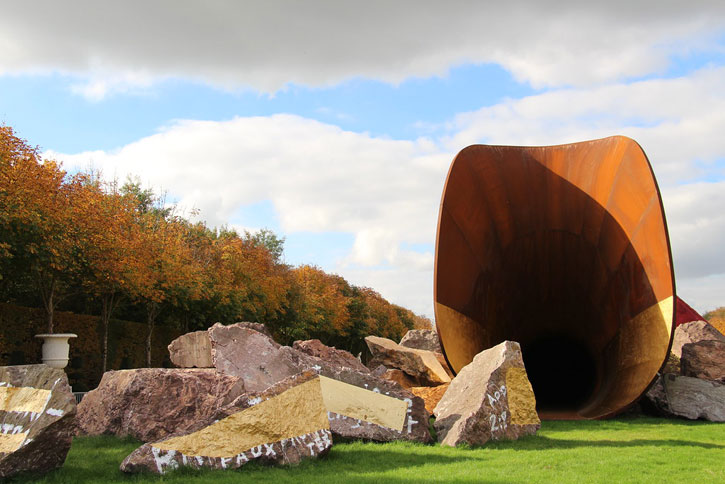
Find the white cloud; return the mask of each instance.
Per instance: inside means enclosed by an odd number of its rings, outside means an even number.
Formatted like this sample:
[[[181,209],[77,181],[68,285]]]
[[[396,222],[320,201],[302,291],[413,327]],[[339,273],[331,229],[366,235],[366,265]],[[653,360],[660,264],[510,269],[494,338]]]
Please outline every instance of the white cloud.
[[[431,255],[421,257],[414,252],[401,250],[400,243],[432,243],[435,236],[437,208],[451,154],[442,154],[430,140],[405,141],[374,138],[368,135],[344,131],[337,127],[292,115],[277,115],[268,117],[238,118],[227,121],[181,121],[154,135],[130,144],[115,152],[90,152],[70,155],[47,152],[46,156],[64,160],[67,165],[86,168],[91,163],[108,177],[123,179],[128,175],[139,175],[144,182],[167,189],[182,207],[200,209],[205,219],[214,226],[229,223],[240,206],[270,200],[278,213],[283,232],[343,232],[355,234],[355,242],[349,263],[368,266],[405,261],[415,267],[426,265],[430,268]]]
[[[678,295],[701,314],[718,308],[724,306],[725,296],[725,274],[718,274],[703,277],[685,278],[681,278],[677,280],[677,291]]]
[[[660,183],[671,184],[694,179],[705,175],[707,164],[725,157],[725,98],[725,67],[703,69],[685,77],[641,81],[628,84],[616,84],[586,89],[562,89],[482,108],[473,112],[458,115],[450,125],[451,136],[446,139],[446,145],[452,149],[478,142],[507,145],[540,145],[564,143],[619,134],[630,136],[641,144],[651,160]]]
[[[537,86],[588,85],[660,72],[669,64],[671,56],[719,49],[718,38],[725,26],[725,3],[718,1],[583,2],[570,0],[489,2],[459,1],[406,1],[328,2],[211,0],[203,2],[185,0],[104,2],[78,0],[71,2],[43,1],[13,2],[4,6],[0,22],[0,73],[24,73],[63,72],[87,79],[78,91],[95,99],[115,90],[127,90],[135,83],[147,87],[149,78],[183,77],[231,89],[250,87],[270,93],[290,84],[324,86],[357,76],[396,83],[412,76],[444,75],[454,64],[495,62],[503,66],[517,78]]]
[[[698,309],[709,309],[717,294],[725,294],[725,259],[721,258],[725,232],[725,163],[725,91],[725,68],[702,70],[684,78],[554,91],[461,114],[450,123],[450,135],[442,140],[421,139],[413,141],[378,138],[292,115],[232,119],[227,121],[178,121],[155,134],[112,152],[95,152],[72,155],[54,154],[68,164],[86,168],[90,159],[109,176],[140,175],[143,181],[166,188],[187,207],[198,207],[211,225],[232,222],[238,207],[271,200],[285,234],[298,231],[350,233],[356,238],[347,256],[333,269],[355,283],[373,287],[392,301],[432,316],[432,253],[409,250],[409,244],[433,244],[440,196],[448,167],[455,151],[470,143],[483,141],[504,144],[551,144],[595,138],[620,133],[638,140],[650,157],[661,186],[670,229],[678,287],[682,295],[701,294],[688,300]],[[708,281],[716,286],[698,293]]]
[[[725,242],[725,181],[711,183],[693,183],[664,189],[662,194],[669,226],[671,243],[675,259],[675,268],[677,275],[683,279],[712,277],[719,275],[725,278],[725,253],[723,249]],[[725,285],[721,289],[721,305],[725,305]],[[687,283],[683,281],[686,288]]]

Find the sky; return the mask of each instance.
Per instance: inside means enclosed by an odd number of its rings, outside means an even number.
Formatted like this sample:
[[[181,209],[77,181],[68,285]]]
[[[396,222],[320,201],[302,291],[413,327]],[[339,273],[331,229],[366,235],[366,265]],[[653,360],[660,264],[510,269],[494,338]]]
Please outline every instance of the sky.
[[[231,1],[27,1],[4,4],[0,18],[0,121],[69,170],[100,170],[107,179],[134,177],[178,204],[184,214],[197,210],[208,225],[253,230],[267,227],[286,239],[284,260],[291,265],[313,264],[359,285],[372,287],[389,300],[432,318],[434,245],[439,205],[446,174],[454,155],[469,144],[553,145],[623,134],[637,140],[648,155],[660,187],[670,232],[678,295],[702,312],[725,305],[725,2],[721,1],[479,1]]]

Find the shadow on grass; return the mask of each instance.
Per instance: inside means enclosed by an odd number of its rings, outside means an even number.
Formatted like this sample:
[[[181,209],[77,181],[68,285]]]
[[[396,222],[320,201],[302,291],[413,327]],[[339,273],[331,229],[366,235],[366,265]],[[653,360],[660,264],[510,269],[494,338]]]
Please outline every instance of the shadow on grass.
[[[531,451],[584,448],[620,448],[643,447],[697,447],[705,449],[725,449],[725,445],[687,440],[673,439],[644,439],[622,440],[593,439],[589,440],[578,440],[551,438],[544,436],[529,436],[515,441],[504,441],[490,442],[483,446],[470,447],[473,449],[486,449],[499,450],[512,449],[518,451]]]
[[[583,430],[596,431],[609,429],[614,430],[626,429],[631,427],[635,427],[639,429],[657,428],[665,425],[669,427],[685,427],[690,428],[714,426],[720,425],[718,423],[701,420],[693,420],[685,419],[638,416],[625,416],[612,419],[596,420],[543,420],[541,431],[569,432],[567,431],[580,432]]]
[[[328,455],[319,460],[306,460],[298,465],[290,467],[271,467],[255,462],[248,463],[241,469],[233,471],[219,471],[188,469],[180,469],[164,476],[164,481],[224,482],[283,483],[301,483],[338,482],[368,484],[377,483],[446,482],[503,484],[511,481],[500,479],[484,479],[477,475],[470,478],[452,478],[443,474],[448,466],[463,464],[473,468],[485,461],[492,461],[495,456],[485,457],[462,454],[452,455],[441,455],[429,446],[412,444],[401,445],[398,449],[385,445],[371,443],[359,444],[345,444],[344,450],[333,448]],[[225,481],[222,473],[234,480]],[[158,477],[147,474],[149,480]]]

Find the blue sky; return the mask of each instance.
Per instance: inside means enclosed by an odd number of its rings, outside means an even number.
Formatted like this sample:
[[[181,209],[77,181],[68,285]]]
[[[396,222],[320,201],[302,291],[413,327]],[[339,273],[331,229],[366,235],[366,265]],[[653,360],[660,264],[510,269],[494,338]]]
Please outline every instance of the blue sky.
[[[725,304],[725,259],[721,251],[725,232],[725,7],[722,2],[644,2],[601,5],[570,1],[488,3],[484,2],[236,2],[217,0],[203,3],[180,1],[98,3],[78,0],[63,4],[34,0],[7,6],[0,20],[0,120],[73,170],[95,167],[111,178],[134,175],[156,190],[163,190],[184,209],[198,208],[207,223],[253,230],[267,226],[286,237],[285,259],[292,264],[312,263],[361,285],[371,286],[392,301],[432,317],[433,254],[438,205],[446,172],[455,152],[472,143],[530,145],[572,142],[618,134],[629,135],[641,144],[654,165],[667,211],[680,295],[702,312]]]
[[[43,147],[66,153],[93,150],[111,150],[154,133],[160,127],[176,119],[224,120],[237,116],[264,116],[280,113],[291,113],[339,126],[344,129],[399,139],[413,138],[437,129],[457,113],[475,107],[492,105],[507,97],[514,99],[537,92],[529,84],[516,82],[507,71],[495,64],[455,66],[442,76],[408,79],[397,85],[363,78],[355,78],[327,88],[290,85],[275,93],[261,93],[248,88],[225,90],[181,78],[164,81],[150,87],[137,89],[134,93],[93,100],[72,93],[73,86],[79,82],[78,77],[56,74],[45,76],[14,75],[0,78],[0,120],[11,125],[28,139],[43,139]]]

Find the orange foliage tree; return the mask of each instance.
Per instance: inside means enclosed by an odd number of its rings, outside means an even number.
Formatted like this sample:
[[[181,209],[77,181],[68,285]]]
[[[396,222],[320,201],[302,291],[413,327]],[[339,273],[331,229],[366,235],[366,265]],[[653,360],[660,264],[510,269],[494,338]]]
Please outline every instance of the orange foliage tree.
[[[319,338],[325,343],[356,352],[365,351],[364,336],[374,334],[398,340],[408,329],[430,327],[430,321],[388,301],[372,289],[351,285],[343,278],[307,264],[293,269],[282,261],[283,240],[269,230],[241,234],[229,229],[209,229],[202,223],[191,223],[164,205],[163,199],[133,180],[120,187],[102,182],[98,175],[84,173],[68,176],[54,160],[42,160],[37,149],[17,137],[10,127],[0,126],[0,293],[7,299],[33,285],[46,311],[49,331],[53,330],[53,312],[65,295],[76,290],[87,300],[99,304],[103,331],[103,370],[107,367],[109,324],[116,308],[123,307],[122,316],[132,319],[142,311],[147,324],[146,361],[151,366],[151,350],[155,323],[162,312],[161,320],[188,330],[191,324],[202,330],[216,321],[252,320],[265,323],[279,341],[288,344],[297,339]]]
[[[139,267],[141,263],[138,252],[134,248],[139,236],[139,225],[136,221],[138,202],[136,198],[128,194],[120,194],[116,183],[104,184],[97,179],[90,179],[86,187],[86,203],[76,210],[77,219],[85,225],[86,231],[82,285],[85,291],[101,302],[101,320],[103,328],[102,358],[103,372],[107,370],[108,342],[109,324],[113,313],[123,299],[136,297],[139,291],[141,274]]]
[[[54,160],[41,160],[36,148],[32,148],[15,136],[11,128],[0,126],[0,201],[3,208],[0,217],[2,243],[0,247],[4,259],[15,266],[16,271],[24,271],[31,276],[41,297],[47,316],[47,331],[54,332],[53,315],[57,306],[67,294],[79,272],[79,244],[83,239],[79,224],[74,222],[74,210],[83,200],[83,176],[76,176],[66,181],[66,174]]]

